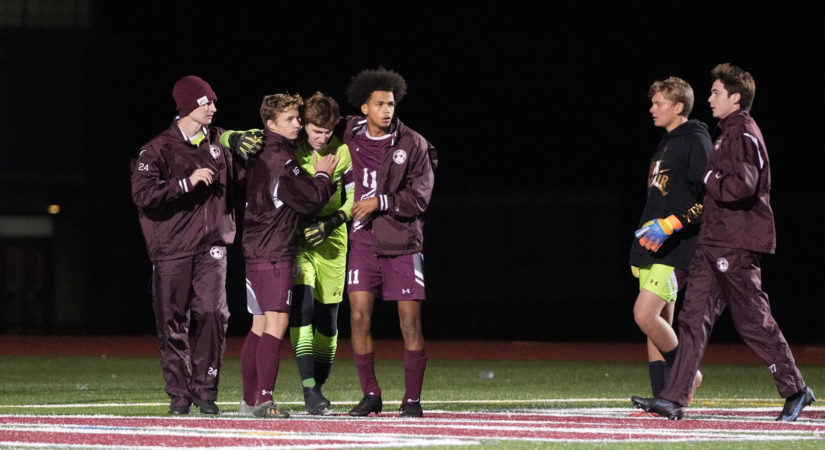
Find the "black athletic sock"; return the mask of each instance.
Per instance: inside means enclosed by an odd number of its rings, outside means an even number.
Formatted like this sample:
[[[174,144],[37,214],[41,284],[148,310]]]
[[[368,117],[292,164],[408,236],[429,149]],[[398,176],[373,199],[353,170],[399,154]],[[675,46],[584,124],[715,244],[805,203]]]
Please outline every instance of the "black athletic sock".
[[[667,352],[663,351],[660,350],[660,352],[664,358],[666,363],[670,367],[672,367],[676,357],[679,347],[677,343],[677,346],[672,349],[672,350]]]
[[[668,367],[665,361],[658,360],[656,361],[649,362],[649,372],[651,388],[653,397],[658,397],[659,395],[664,389],[667,377]]]

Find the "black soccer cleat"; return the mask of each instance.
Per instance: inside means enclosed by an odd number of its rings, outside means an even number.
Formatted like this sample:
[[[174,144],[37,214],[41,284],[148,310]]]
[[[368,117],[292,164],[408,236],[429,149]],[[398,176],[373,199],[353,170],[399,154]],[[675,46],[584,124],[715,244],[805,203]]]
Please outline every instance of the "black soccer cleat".
[[[323,385],[321,384],[316,384],[313,388],[323,400],[325,404],[323,405],[327,408],[330,408],[331,404],[330,400],[326,398],[323,392]]]
[[[399,409],[400,413],[400,417],[407,417],[418,418],[423,417],[423,411],[420,402],[407,402],[409,403],[402,404]]]
[[[304,387],[303,391],[305,403],[305,408],[308,413],[312,415],[328,415],[332,413],[327,406],[330,404],[329,400],[324,397],[320,390],[316,389],[313,387]]]
[[[168,413],[174,415],[184,415],[189,414],[190,410],[189,404],[170,404],[170,407]]]
[[[219,408],[214,400],[209,400],[193,399],[193,401],[200,410],[201,414],[206,414],[215,415],[219,413]]]
[[[360,401],[358,405],[353,408],[349,411],[349,416],[360,417],[368,416],[372,412],[377,414],[381,412],[383,407],[383,403],[381,397],[370,394],[368,394]]]
[[[634,406],[647,412],[651,412],[667,418],[670,420],[681,420],[684,416],[684,409],[681,405],[661,398],[646,398],[632,395],[631,400]]]
[[[782,411],[776,420],[779,421],[791,422],[796,420],[803,409],[815,401],[814,393],[808,386],[805,389],[787,398]]]

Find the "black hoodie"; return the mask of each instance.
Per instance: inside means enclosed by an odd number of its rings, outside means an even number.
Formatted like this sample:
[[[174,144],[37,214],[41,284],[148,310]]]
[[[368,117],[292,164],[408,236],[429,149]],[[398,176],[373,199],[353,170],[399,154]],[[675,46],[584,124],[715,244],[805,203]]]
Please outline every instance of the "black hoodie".
[[[654,264],[663,264],[687,270],[697,241],[699,220],[687,221],[688,211],[695,205],[701,203],[703,191],[703,178],[712,146],[706,123],[694,119],[686,122],[664,135],[651,159],[647,179],[648,193],[644,210],[639,222],[639,226],[651,220],[675,215],[683,223],[683,229],[672,236],[655,252],[646,249],[638,243],[638,239],[633,239],[630,254],[630,265],[643,266]]]

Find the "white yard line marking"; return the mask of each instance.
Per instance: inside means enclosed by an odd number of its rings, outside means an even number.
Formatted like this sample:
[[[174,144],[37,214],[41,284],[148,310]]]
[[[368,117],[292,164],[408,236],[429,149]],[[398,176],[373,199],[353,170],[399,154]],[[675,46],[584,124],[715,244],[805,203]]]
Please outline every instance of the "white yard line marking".
[[[577,398],[529,399],[495,400],[422,400],[423,405],[465,404],[476,405],[503,405],[536,404],[544,403],[549,404],[590,403],[625,402],[630,405],[629,397],[625,398]],[[168,406],[168,402],[151,402],[119,403],[109,402],[107,403],[82,403],[60,404],[14,404],[8,405],[0,404],[0,412],[5,408],[83,408],[100,407],[161,406]],[[755,403],[766,406],[775,405],[782,406],[782,399],[746,398],[723,398],[710,400],[697,400],[693,403],[704,406],[711,406],[726,403],[748,404]],[[300,401],[278,401],[282,405],[293,405],[302,407],[304,403]],[[331,405],[338,406],[344,406],[355,405],[357,401],[348,402],[334,401]],[[238,401],[221,401],[216,403],[222,406],[237,406]],[[384,401],[384,405],[400,405],[400,401]],[[693,411],[698,408],[689,408]]]

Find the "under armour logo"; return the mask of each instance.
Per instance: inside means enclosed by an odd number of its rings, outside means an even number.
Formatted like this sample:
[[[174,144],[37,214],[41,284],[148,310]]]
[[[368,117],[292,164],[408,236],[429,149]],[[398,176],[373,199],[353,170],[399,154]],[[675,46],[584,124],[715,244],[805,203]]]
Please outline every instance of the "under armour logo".
[[[262,390],[261,393],[262,396],[267,396],[267,395],[271,396],[273,395],[273,391]]]
[[[403,294],[409,294],[411,293],[411,289],[402,289],[401,292]]]

